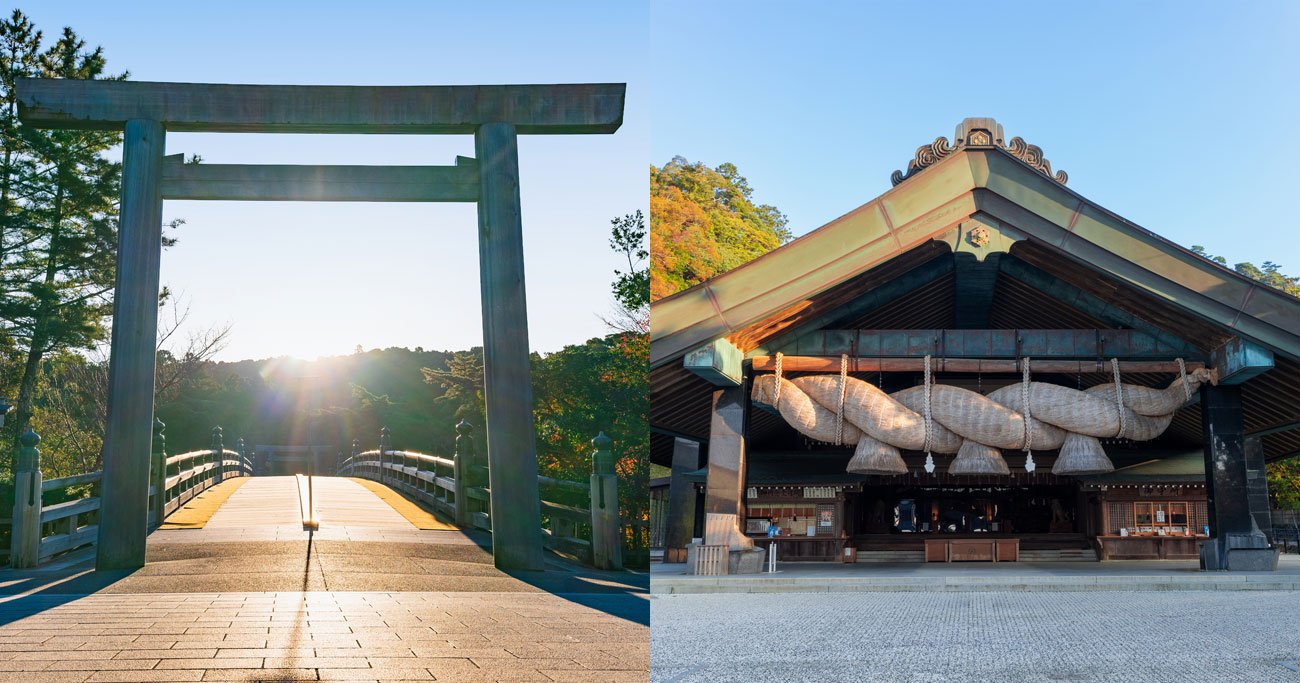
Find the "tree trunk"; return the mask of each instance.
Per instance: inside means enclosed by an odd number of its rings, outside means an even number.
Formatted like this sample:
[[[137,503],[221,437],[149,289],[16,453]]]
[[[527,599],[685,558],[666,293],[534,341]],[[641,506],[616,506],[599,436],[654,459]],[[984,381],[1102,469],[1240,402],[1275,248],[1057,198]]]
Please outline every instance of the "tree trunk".
[[[33,401],[40,370],[40,364],[47,349],[48,339],[48,325],[56,311],[44,304],[39,307],[36,318],[33,323],[33,332],[17,400],[14,423],[15,449],[21,446],[17,441],[25,431],[34,413]],[[45,284],[49,285],[53,283],[58,271],[59,244],[61,231],[64,190],[60,183],[56,190],[51,234],[46,263]],[[63,168],[59,165],[55,172],[56,182],[61,181]]]

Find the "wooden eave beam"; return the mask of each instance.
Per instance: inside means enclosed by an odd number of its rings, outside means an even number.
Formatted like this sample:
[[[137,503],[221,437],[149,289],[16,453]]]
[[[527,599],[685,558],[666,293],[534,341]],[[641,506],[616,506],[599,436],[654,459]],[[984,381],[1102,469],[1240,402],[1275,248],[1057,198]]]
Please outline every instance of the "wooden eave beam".
[[[421,166],[399,167],[373,166],[254,165],[186,164],[178,153],[165,158],[163,167],[162,194],[164,199],[189,200],[408,202],[476,202],[479,197],[478,167],[474,159],[458,156],[456,166]]]
[[[786,354],[809,356],[830,356],[840,354],[865,357],[922,357],[926,355],[949,358],[1012,358],[1029,357],[1037,359],[1087,359],[1164,360],[1181,357],[1186,361],[1203,361],[1209,359],[1203,351],[1183,344],[1173,345],[1139,330],[1127,329],[956,329],[868,330],[821,330],[809,333],[785,346],[774,348]]]
[[[246,85],[22,78],[15,81],[20,118],[25,124],[40,128],[122,129],[127,120],[140,119],[162,122],[168,131],[213,132],[435,134],[473,133],[482,123],[511,123],[520,134],[594,134],[615,132],[622,124],[626,83],[534,85],[354,86]]]
[[[970,373],[1019,373],[1021,369],[1019,359],[931,358],[931,369],[935,372]],[[848,358],[848,372],[923,372],[924,358],[910,357],[894,358],[852,357]],[[1082,374],[1087,373],[1111,373],[1111,366],[1109,360],[1046,360],[1032,359],[1031,370],[1036,373]],[[804,372],[839,373],[841,366],[841,356],[783,356],[783,372]],[[1177,361],[1118,361],[1121,373],[1139,372],[1146,373],[1179,373]],[[752,359],[753,371],[775,371],[775,356],[761,356]],[[1204,368],[1204,362],[1185,362],[1186,371]]]

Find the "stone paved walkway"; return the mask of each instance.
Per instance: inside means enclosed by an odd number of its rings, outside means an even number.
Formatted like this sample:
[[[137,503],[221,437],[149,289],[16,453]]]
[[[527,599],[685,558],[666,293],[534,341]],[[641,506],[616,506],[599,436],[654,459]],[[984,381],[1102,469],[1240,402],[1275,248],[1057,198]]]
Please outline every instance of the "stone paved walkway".
[[[667,683],[738,681],[917,683],[1040,683],[1044,682],[1167,683],[1296,683],[1300,678],[1300,629],[1296,628],[1300,592],[1233,593],[1201,592],[943,593],[873,593],[726,595],[656,595],[652,597],[652,681]]]
[[[52,596],[0,602],[0,665],[0,681],[195,681],[206,680],[499,681],[646,681],[649,652],[647,629],[636,620],[645,597],[533,594],[437,593],[225,593],[213,594],[93,595],[72,600]]]
[[[265,680],[450,681],[646,681],[649,663],[649,609],[646,574],[592,571],[553,558],[544,572],[506,573],[493,567],[488,536],[477,532],[420,530],[354,481],[317,479],[322,494],[343,504],[321,509],[322,530],[310,534],[302,530],[293,478],[266,478],[245,483],[202,529],[162,530],[149,535],[147,566],[134,572],[93,572],[93,556],[86,552],[41,570],[0,572],[0,682]]]

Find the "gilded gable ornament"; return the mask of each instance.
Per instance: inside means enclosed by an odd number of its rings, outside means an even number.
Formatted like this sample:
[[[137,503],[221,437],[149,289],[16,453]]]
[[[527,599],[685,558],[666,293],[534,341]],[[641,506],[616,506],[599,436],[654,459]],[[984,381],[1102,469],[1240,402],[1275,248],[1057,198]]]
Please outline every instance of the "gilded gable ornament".
[[[991,236],[988,228],[982,226],[978,226],[968,232],[966,238],[968,243],[975,247],[982,247],[986,245],[990,242]]]
[[[967,118],[958,125],[952,144],[946,138],[941,136],[931,143],[918,148],[913,159],[908,165],[906,172],[896,170],[891,176],[891,183],[896,186],[900,183],[955,152],[967,148],[999,148],[1024,162],[1048,177],[1064,185],[1069,180],[1064,170],[1053,173],[1049,162],[1045,159],[1041,148],[1027,143],[1020,137],[1013,137],[1009,143],[1004,143],[1002,125],[990,118]]]

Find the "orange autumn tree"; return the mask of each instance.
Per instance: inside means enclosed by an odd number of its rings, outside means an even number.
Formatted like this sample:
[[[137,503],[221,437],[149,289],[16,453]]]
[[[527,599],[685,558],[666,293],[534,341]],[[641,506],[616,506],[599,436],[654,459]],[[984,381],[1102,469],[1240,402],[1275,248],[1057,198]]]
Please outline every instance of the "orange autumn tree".
[[[679,156],[659,168],[650,166],[650,300],[660,299],[745,263],[789,241],[792,235],[786,228],[788,218],[774,206],[754,203],[752,190],[733,164],[727,163],[711,168],[700,162],[690,162]]]

